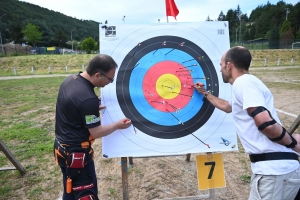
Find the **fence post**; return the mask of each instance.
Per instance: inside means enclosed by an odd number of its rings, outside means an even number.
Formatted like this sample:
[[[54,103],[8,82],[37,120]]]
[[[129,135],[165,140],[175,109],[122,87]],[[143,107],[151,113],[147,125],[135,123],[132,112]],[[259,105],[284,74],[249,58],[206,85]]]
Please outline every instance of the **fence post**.
[[[68,73],[68,66],[66,64],[66,73]]]
[[[292,57],[291,62],[291,66],[295,65],[294,64],[294,59]]]
[[[280,64],[280,58],[278,58],[277,65],[278,67]]]
[[[51,66],[48,66],[49,71],[50,75],[51,73],[52,75]]]
[[[34,67],[32,65],[32,74],[34,74]]]
[[[17,75],[17,71],[15,66],[14,69],[14,75]]]
[[[264,60],[264,68],[266,65],[266,57]]]
[[[82,65],[82,72],[84,72],[84,65]]]

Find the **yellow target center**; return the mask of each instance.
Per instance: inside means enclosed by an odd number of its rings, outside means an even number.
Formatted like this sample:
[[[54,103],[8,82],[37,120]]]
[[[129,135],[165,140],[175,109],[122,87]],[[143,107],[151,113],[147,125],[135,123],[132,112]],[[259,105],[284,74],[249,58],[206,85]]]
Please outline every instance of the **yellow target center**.
[[[162,98],[167,99],[172,99],[176,97],[177,97],[181,90],[181,83],[180,81],[175,75],[171,74],[165,74],[161,76],[160,76],[157,81],[156,84],[156,90],[157,92]]]

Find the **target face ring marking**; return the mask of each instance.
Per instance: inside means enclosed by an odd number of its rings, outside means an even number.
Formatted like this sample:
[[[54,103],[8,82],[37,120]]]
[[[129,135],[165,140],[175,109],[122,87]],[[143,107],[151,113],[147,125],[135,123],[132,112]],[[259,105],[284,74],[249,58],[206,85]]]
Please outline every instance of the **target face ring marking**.
[[[150,136],[163,139],[173,139],[186,136],[200,129],[208,120],[215,108],[192,87],[196,82],[200,82],[204,84],[207,90],[211,90],[215,96],[219,96],[219,87],[218,78],[213,63],[204,51],[194,43],[186,39],[175,36],[158,36],[141,42],[137,45],[126,55],[119,68],[117,76],[116,85],[118,85],[116,93],[119,104],[122,111],[127,118],[131,119],[134,126],[139,130]]]

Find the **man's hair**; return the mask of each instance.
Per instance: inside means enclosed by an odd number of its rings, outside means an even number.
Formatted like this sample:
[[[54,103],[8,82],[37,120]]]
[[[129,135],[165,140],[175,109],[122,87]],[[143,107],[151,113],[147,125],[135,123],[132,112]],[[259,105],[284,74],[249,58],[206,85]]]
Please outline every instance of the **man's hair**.
[[[235,46],[228,50],[225,55],[225,63],[229,62],[233,63],[235,67],[239,70],[244,70],[248,71],[252,58],[251,54],[248,49],[245,48],[241,46]]]
[[[101,72],[105,74],[109,72],[109,71],[118,67],[116,63],[113,59],[113,58],[108,55],[104,54],[101,54],[97,55],[93,58],[90,61],[87,67],[86,72],[91,76],[98,72]]]

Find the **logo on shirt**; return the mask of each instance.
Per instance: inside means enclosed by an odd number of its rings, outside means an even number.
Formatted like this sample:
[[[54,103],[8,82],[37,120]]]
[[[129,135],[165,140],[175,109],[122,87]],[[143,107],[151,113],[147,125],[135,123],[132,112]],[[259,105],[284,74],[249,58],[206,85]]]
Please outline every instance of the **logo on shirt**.
[[[85,116],[86,124],[92,124],[96,123],[100,121],[100,117],[98,117],[94,115],[87,115]]]

